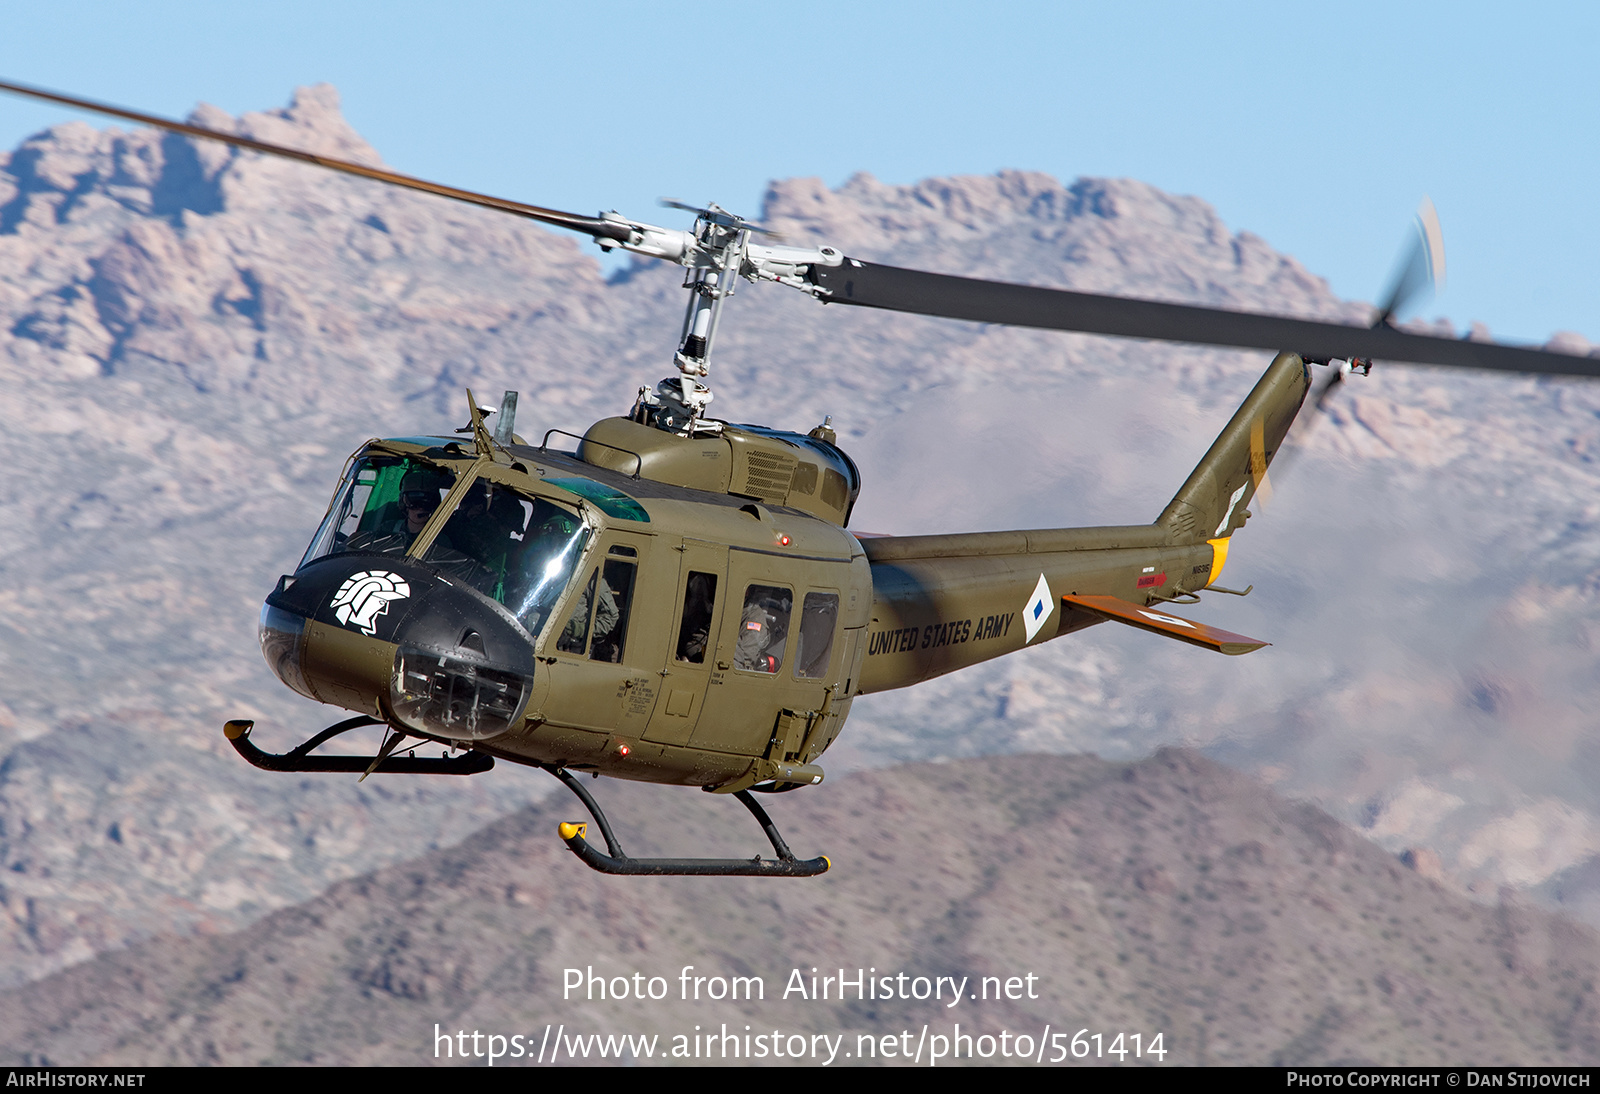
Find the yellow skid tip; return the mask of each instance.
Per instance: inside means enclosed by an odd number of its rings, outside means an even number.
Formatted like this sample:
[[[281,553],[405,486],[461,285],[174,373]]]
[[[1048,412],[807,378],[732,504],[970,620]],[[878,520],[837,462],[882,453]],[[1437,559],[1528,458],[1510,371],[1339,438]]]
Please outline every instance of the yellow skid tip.
[[[586,836],[587,823],[562,822],[559,827],[559,834],[563,841],[569,841],[576,836],[581,837]]]
[[[831,860],[825,855],[821,858],[825,864],[824,871],[831,870]]]
[[[247,734],[253,727],[253,720],[231,720],[225,723],[224,730],[226,738],[230,740],[236,740]]]

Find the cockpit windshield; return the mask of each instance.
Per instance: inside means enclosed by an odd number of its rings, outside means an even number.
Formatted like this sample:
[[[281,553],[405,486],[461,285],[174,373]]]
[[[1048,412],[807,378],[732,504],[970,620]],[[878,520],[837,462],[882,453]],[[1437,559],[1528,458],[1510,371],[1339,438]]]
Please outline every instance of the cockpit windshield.
[[[448,578],[469,584],[507,607],[536,636],[572,574],[591,530],[574,512],[542,499],[532,498],[500,485],[481,479],[471,485],[437,537],[424,554],[421,560]]]
[[[353,551],[403,556],[453,485],[455,476],[430,464],[402,456],[365,455],[354,462],[328,514],[301,562],[301,566],[321,556]]]
[[[472,484],[420,560],[445,577],[472,586],[505,605],[534,636],[547,621],[552,608],[569,581],[591,531],[574,511],[481,479]],[[404,556],[454,485],[455,475],[432,464],[403,456],[365,455],[354,462],[300,566],[324,556],[353,551]]]

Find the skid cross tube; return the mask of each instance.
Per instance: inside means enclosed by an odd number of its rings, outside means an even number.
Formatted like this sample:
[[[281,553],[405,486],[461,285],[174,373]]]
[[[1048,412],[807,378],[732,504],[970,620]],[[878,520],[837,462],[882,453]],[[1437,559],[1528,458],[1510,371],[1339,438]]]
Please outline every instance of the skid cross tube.
[[[252,765],[265,770],[285,772],[332,772],[362,774],[370,769],[375,773],[471,775],[494,767],[493,757],[472,750],[454,758],[436,758],[390,755],[374,768],[372,756],[310,756],[311,751],[334,736],[360,727],[386,724],[368,716],[357,716],[328,727],[288,753],[274,754],[261,750],[248,739],[254,724],[248,720],[231,720],[223,727],[227,738],[237,752]]]
[[[579,798],[594,819],[610,854],[602,853],[586,841],[586,823],[567,822],[560,825],[560,834],[569,849],[590,868],[605,874],[639,876],[666,876],[671,875],[718,876],[812,877],[827,871],[831,864],[825,856],[804,860],[796,859],[767,813],[746,790],[734,794],[758,821],[777,854],[777,859],[704,859],[632,858],[623,851],[602,809],[577,777],[563,767],[539,765],[559,780]]]

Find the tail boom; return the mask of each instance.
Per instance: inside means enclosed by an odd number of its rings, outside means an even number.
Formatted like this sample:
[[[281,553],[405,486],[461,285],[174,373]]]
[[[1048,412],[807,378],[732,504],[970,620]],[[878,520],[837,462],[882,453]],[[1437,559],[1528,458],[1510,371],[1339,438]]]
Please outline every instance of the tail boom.
[[[1164,608],[1153,626],[1143,609],[1173,601],[1186,602],[1221,576],[1233,533],[1246,522],[1250,501],[1265,488],[1266,472],[1310,390],[1308,369],[1298,354],[1280,353],[1155,523],[1143,525],[862,539],[872,570],[874,598],[858,688],[863,694],[903,687],[1112,619],[1228,654],[1249,652],[1266,644],[1170,616]]]

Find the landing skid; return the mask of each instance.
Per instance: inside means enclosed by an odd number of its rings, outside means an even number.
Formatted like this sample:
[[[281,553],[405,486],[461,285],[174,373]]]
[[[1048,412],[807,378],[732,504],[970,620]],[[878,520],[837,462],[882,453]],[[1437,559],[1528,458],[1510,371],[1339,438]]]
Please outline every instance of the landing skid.
[[[670,875],[719,876],[809,877],[828,871],[831,864],[824,855],[804,861],[796,858],[765,811],[746,790],[733,795],[751,812],[772,844],[778,857],[774,859],[702,859],[632,858],[623,852],[602,810],[578,778],[564,768],[545,766],[545,770],[557,778],[577,796],[593,817],[610,853],[602,853],[586,841],[587,822],[566,822],[559,826],[560,835],[571,851],[589,867],[601,873],[631,876],[666,876]]]
[[[254,723],[248,720],[228,721],[224,728],[226,736],[237,752],[252,765],[265,770],[285,772],[342,772],[362,774],[373,773],[470,775],[488,770],[494,766],[494,757],[474,751],[468,751],[454,758],[417,757],[408,748],[408,755],[386,755],[377,763],[372,756],[310,756],[311,751],[336,735],[361,727],[385,724],[371,717],[357,716],[328,727],[288,753],[272,754],[259,749],[248,739]]]
[[[581,782],[566,768],[535,764],[554,775],[578,797],[594,818],[610,854],[600,852],[586,841],[587,823],[562,823],[559,834],[580,861],[601,873],[630,876],[664,876],[668,875],[810,877],[826,872],[831,866],[826,856],[800,861],[790,850],[770,817],[747,789],[733,795],[751,812],[774,847],[776,859],[700,859],[632,858],[623,851],[602,809]],[[312,756],[311,752],[329,739],[353,729],[385,724],[368,716],[356,716],[326,728],[286,754],[265,753],[249,739],[254,723],[248,720],[230,720],[224,728],[228,740],[244,760],[261,769],[284,772],[402,773],[471,775],[494,767],[494,757],[472,750],[454,758],[417,757],[412,749],[405,755],[379,753],[381,759],[365,756]],[[791,784],[764,784],[750,789],[773,793],[791,788]],[[396,752],[398,740],[392,739],[385,744],[386,752]]]

